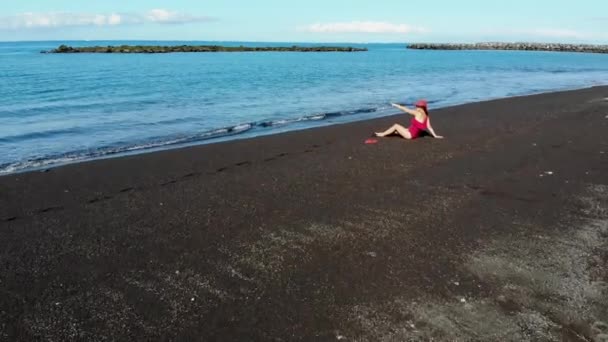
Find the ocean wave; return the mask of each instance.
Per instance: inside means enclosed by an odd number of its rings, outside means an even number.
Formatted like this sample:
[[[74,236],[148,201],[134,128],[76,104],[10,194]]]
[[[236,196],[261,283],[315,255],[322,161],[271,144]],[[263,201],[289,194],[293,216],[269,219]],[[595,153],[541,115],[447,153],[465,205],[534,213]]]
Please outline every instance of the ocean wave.
[[[34,158],[26,160],[0,164],[0,174],[6,174],[52,167],[76,162],[150,150],[197,143],[244,134],[254,130],[269,129],[305,122],[326,120],[338,117],[372,113],[387,107],[373,107],[342,111],[313,114],[294,118],[280,119],[238,124],[233,126],[223,127],[190,134],[175,135],[148,139],[142,141],[117,143],[112,145],[91,149],[73,151],[65,153]],[[13,140],[17,138],[29,138],[44,137],[52,133],[71,133],[73,130],[57,130],[3,138]]]
[[[58,129],[41,131],[37,132],[29,132],[21,134],[10,136],[0,137],[0,143],[5,143],[18,142],[24,140],[28,140],[39,139],[48,137],[56,135],[77,134],[82,132],[82,129],[75,127],[69,127],[71,128]]]
[[[255,123],[256,126],[261,127],[269,127],[284,126],[290,124],[303,122],[310,121],[317,121],[329,119],[337,117],[349,116],[353,115],[371,113],[377,112],[381,108],[377,107],[372,108],[364,108],[353,110],[342,111],[322,113],[314,114],[291,119],[281,119],[273,121],[264,121]]]

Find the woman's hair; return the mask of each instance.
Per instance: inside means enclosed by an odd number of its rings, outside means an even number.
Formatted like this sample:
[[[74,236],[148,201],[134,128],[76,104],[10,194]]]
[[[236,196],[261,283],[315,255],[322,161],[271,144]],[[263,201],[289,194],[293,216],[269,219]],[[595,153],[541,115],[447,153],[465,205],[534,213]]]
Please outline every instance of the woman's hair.
[[[420,100],[416,102],[415,105],[418,108],[422,108],[425,112],[426,115],[429,115],[428,106],[428,102],[425,100]]]
[[[416,106],[416,108],[420,108],[424,110],[424,111],[427,116],[429,115],[429,111],[427,107],[425,106]]]

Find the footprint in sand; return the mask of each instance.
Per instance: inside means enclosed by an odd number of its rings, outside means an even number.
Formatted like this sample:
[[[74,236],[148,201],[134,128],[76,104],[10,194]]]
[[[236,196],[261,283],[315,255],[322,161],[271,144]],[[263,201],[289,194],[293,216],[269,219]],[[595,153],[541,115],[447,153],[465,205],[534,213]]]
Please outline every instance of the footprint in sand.
[[[54,207],[49,207],[39,210],[38,213],[47,213],[49,212],[62,210],[65,209],[61,206],[56,206]]]
[[[163,186],[166,186],[177,183],[177,180],[172,180],[165,182],[159,185]]]
[[[101,197],[96,197],[91,199],[87,201],[87,203],[92,204],[93,204],[107,200],[112,199],[112,196],[105,196]]]

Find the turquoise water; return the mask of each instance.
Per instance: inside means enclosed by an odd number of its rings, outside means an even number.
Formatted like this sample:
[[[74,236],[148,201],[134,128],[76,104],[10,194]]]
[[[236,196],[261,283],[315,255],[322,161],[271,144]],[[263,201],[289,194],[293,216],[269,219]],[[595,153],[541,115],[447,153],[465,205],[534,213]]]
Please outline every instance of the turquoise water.
[[[291,130],[364,119],[393,114],[388,102],[410,103],[419,98],[427,98],[433,108],[473,101],[556,90],[608,84],[608,55],[564,53],[480,51],[415,51],[398,44],[353,45],[369,47],[369,53],[242,53],[123,55],[88,54],[69,55],[39,54],[41,50],[52,49],[63,43],[75,46],[135,44],[161,45],[204,44],[206,42],[23,42],[0,44],[0,173],[9,173],[90,159]],[[242,43],[214,43],[224,45],[263,45],[289,46],[294,44]]]

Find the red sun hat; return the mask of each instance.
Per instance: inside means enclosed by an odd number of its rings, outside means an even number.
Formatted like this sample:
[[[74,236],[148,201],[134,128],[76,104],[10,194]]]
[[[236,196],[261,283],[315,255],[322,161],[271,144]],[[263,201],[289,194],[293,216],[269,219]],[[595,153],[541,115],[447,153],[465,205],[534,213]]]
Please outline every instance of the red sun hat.
[[[428,104],[429,103],[425,100],[420,100],[416,102],[415,105],[417,107],[427,108]]]

